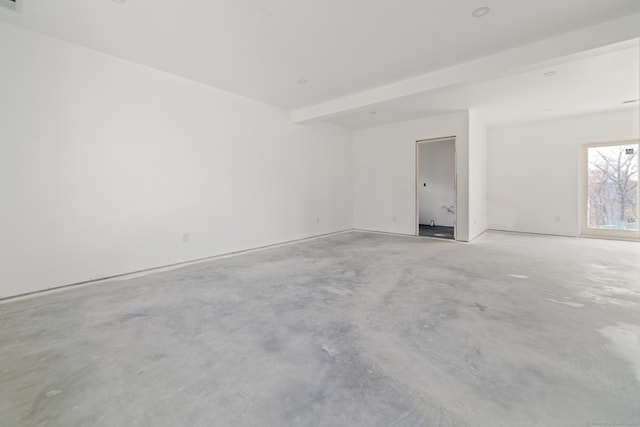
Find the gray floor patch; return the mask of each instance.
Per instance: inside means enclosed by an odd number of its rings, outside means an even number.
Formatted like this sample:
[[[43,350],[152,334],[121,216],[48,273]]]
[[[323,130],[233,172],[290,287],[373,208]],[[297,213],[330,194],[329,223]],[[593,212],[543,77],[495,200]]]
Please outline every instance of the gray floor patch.
[[[107,282],[0,304],[0,426],[9,426],[381,426],[583,426],[590,422],[640,422],[640,382],[638,341],[640,318],[638,243],[523,235],[489,232],[472,243],[354,232],[206,262],[125,280]]]

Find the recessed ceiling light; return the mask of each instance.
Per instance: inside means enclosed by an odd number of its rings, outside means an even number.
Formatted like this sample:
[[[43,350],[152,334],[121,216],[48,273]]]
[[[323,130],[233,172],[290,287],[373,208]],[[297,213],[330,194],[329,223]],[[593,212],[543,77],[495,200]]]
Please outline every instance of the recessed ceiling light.
[[[551,71],[544,73],[544,76],[547,77],[551,77],[556,75],[558,73],[555,71]]]
[[[551,112],[555,110],[554,108],[547,108],[543,111],[547,112]]]
[[[490,11],[490,8],[485,6],[486,7],[481,7],[477,9],[472,12],[472,16],[478,18],[486,16]]]
[[[626,104],[635,103],[640,101],[639,99],[633,99],[635,100],[630,100],[624,101],[621,103]]]
[[[125,0],[112,0],[114,3],[123,4],[127,1]]]
[[[371,115],[375,115],[378,113],[375,111],[370,111],[369,114]]]
[[[298,83],[302,85],[306,84],[309,82],[306,79],[302,78],[298,80]]]

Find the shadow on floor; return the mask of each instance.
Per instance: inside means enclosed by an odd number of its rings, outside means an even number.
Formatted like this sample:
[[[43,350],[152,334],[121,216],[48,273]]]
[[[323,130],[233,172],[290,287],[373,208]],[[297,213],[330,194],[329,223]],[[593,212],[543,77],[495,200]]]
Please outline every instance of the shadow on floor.
[[[454,240],[454,227],[442,226],[432,226],[420,224],[419,227],[419,235],[422,236],[434,237]]]

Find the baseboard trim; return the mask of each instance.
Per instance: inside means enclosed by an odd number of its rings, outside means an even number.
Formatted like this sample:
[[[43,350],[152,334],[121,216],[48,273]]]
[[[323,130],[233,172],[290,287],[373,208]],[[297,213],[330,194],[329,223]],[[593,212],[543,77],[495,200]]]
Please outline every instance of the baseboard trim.
[[[161,266],[108,276],[70,284],[62,285],[36,291],[4,297],[0,298],[0,304],[31,298],[47,294],[60,292],[72,288],[93,285],[115,280],[125,280],[140,277],[159,272],[168,271],[186,266],[214,260],[226,258],[290,245],[324,238],[336,235],[348,233],[355,231],[354,229],[346,229],[338,231],[312,236],[258,247],[190,260]]]
[[[408,237],[419,237],[414,234],[397,233],[374,230],[355,228],[351,231],[370,233],[378,234],[395,236]]]
[[[353,229],[352,231],[358,232],[378,234],[385,235],[401,237],[407,237],[421,239],[430,239],[438,241],[450,242],[459,243],[467,243],[466,241],[451,239],[446,239],[430,236],[417,236],[414,234],[410,234],[387,232],[374,230],[362,229]]]
[[[495,229],[490,228],[487,231],[503,233],[519,234],[540,236],[557,237],[579,238],[580,236],[577,235],[559,234],[543,233],[531,232],[511,230]]]

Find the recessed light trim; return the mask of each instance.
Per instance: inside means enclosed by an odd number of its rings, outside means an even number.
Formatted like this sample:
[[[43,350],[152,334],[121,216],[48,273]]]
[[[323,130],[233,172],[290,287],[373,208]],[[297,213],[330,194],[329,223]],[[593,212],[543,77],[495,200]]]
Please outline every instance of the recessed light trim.
[[[543,74],[545,75],[543,76],[547,77],[551,77],[556,75],[558,73],[555,71],[549,71]]]
[[[303,78],[300,78],[297,82],[299,83],[297,84],[303,85],[308,83],[308,80]]]
[[[377,113],[377,111],[370,111],[369,114],[372,115],[376,115]]]
[[[631,100],[627,100],[622,102],[623,104],[627,104],[639,102],[640,100],[638,99],[635,99]]]
[[[490,12],[490,8],[485,6],[476,9],[472,12],[472,16],[476,18],[480,18],[485,16]]]
[[[547,112],[551,112],[556,110],[553,108],[547,108],[543,111]]]
[[[126,3],[126,0],[112,0],[113,2],[118,4],[122,4]]]

